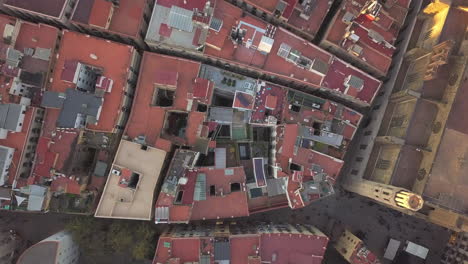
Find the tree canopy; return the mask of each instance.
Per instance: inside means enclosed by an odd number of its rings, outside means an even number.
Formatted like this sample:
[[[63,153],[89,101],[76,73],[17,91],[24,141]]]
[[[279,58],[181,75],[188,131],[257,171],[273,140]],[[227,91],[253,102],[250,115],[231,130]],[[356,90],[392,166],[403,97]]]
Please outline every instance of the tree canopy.
[[[66,224],[66,228],[72,235],[74,239],[79,245],[84,254],[90,257],[98,257],[107,254],[130,254],[135,260],[152,259],[157,241],[155,226],[149,222],[145,222],[116,220],[111,221],[106,219],[98,219],[91,217],[75,217]]]

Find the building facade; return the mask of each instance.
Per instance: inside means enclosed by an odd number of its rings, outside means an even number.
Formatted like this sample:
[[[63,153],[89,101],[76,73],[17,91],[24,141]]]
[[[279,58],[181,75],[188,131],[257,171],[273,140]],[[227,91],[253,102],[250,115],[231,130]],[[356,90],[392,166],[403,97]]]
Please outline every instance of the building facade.
[[[244,264],[274,263],[317,264],[322,262],[323,256],[328,244],[328,237],[313,226],[307,225],[273,224],[268,223],[232,224],[224,224],[202,226],[184,225],[174,226],[159,237],[153,264],[161,264],[194,262],[207,264],[222,263]]]
[[[347,230],[345,230],[334,244],[334,247],[339,253],[343,258],[351,264],[381,264],[378,258],[372,252],[367,249],[362,240],[355,236],[354,234]]]
[[[457,231],[467,230],[466,186],[463,182],[465,177],[464,156],[463,144],[467,132],[459,118],[464,111],[462,99],[467,87],[466,79],[467,45],[466,41],[468,20],[465,11],[459,7],[462,1],[436,1],[425,6],[418,17],[414,33],[410,40],[408,50],[397,78],[377,136],[375,137],[367,167],[363,172],[352,168],[345,183],[345,188],[405,212]],[[409,206],[395,206],[394,198],[385,199],[379,190],[383,190],[392,197],[399,192],[405,195]],[[369,148],[368,144],[362,144],[356,147],[363,149]]]
[[[154,0],[62,0],[47,0],[39,2],[34,0],[7,0],[2,4],[1,9],[4,13],[21,18],[28,21],[50,24],[59,28],[74,30],[91,35],[125,43],[129,45],[134,45],[142,49],[146,46],[143,41],[148,25]]]

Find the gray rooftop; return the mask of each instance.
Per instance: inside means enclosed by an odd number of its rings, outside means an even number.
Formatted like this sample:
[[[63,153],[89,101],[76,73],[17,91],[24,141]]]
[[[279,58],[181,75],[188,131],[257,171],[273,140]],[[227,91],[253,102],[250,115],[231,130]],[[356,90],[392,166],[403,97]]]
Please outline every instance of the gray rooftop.
[[[230,245],[229,241],[219,241],[221,242],[215,241],[214,246],[214,253],[215,261],[219,261],[228,260],[228,261],[231,259],[230,254]]]
[[[7,51],[7,64],[14,67],[18,67],[20,61],[23,56],[23,53],[10,47]]]
[[[51,241],[43,241],[34,245],[26,250],[20,257],[17,264],[37,264],[39,259],[41,263],[48,264],[52,264],[56,263],[56,257],[58,249],[58,243]]]
[[[94,173],[93,173],[95,176],[102,177],[106,176],[106,171],[108,166],[107,163],[101,161],[97,161],[94,171]]]
[[[288,177],[279,177],[281,178],[266,179],[267,185],[268,196],[274,196],[284,194],[286,193],[286,178]]]
[[[169,15],[168,25],[171,27],[188,32],[192,32],[193,30],[193,23],[192,19],[194,12],[177,6],[172,6],[170,10]]]
[[[0,198],[5,199],[9,199],[7,200],[11,199],[11,190],[10,188],[6,188],[0,187]]]
[[[209,110],[209,120],[210,120],[222,123],[232,123],[233,121],[233,110],[232,108],[222,107],[211,107]]]
[[[3,146],[0,146],[0,179],[3,179],[4,177],[2,168],[4,167],[7,161],[8,155],[9,155],[8,153],[13,150],[15,149]]]
[[[49,61],[52,53],[51,49],[42,48],[38,47],[36,47],[34,53],[32,57],[35,58],[46,61]]]
[[[356,76],[352,75],[350,75],[349,78],[348,82],[347,82],[350,86],[355,88],[359,90],[363,88],[364,84],[364,80]]]
[[[5,5],[23,9],[27,10],[44,15],[50,16],[58,18],[60,17],[66,5],[70,1],[66,0],[39,0],[41,1],[35,0],[6,0]]]
[[[74,89],[67,89],[65,94],[54,92],[45,92],[41,105],[42,107],[57,108],[61,108],[60,114],[57,123],[57,127],[70,128],[75,128],[77,120],[80,116],[86,116],[87,120],[91,118],[97,120],[101,107],[103,103],[103,99],[95,96],[94,94],[85,93]]]
[[[160,5],[159,6],[156,1],[148,28],[147,34],[145,38],[145,42],[156,43],[162,43],[173,46],[178,46],[191,49],[195,49],[198,47],[192,43],[195,36],[196,30],[194,30],[195,26],[190,16],[190,21],[186,18],[189,12],[193,14],[193,11],[188,10],[177,7],[170,8]],[[163,29],[160,32],[162,24],[166,24],[166,27],[175,27],[168,30]],[[207,33],[208,29],[201,29]],[[167,36],[168,31],[170,35]]]
[[[326,75],[328,71],[329,67],[329,64],[317,58],[315,58],[311,67],[314,71],[318,72],[323,75]]]
[[[0,104],[0,128],[1,128],[12,131],[16,131],[17,126],[21,116],[24,109],[24,105],[14,104]]]
[[[30,211],[41,211],[43,207],[44,202],[47,190],[47,188],[42,186],[36,185],[27,185],[29,186],[21,187],[20,189],[20,193],[28,195],[27,202],[27,210]],[[24,197],[20,195],[15,196],[18,197]]]
[[[319,131],[320,135],[314,135],[314,129],[309,127],[303,126],[302,126],[300,131],[300,135],[304,138],[323,143],[328,145],[337,147],[341,146],[343,140],[343,136],[327,131],[323,130]]]
[[[200,77],[207,79],[215,83],[215,87],[218,91],[220,90],[228,92],[233,94],[237,91],[244,92],[255,96],[255,91],[257,83],[255,79],[239,75],[229,72],[227,72],[218,68],[202,64],[200,71]]]

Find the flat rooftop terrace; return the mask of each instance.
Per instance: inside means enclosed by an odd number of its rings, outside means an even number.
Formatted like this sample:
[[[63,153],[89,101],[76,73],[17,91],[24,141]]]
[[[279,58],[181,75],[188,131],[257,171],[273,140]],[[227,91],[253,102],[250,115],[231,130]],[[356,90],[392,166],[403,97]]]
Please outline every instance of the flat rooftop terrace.
[[[142,148],[142,145],[128,141],[122,139],[104,189],[103,193],[95,214],[95,217],[143,220],[151,220],[152,216],[153,200],[156,185],[159,179],[166,155],[166,151],[150,147]],[[132,179],[124,178],[126,170],[132,171],[132,178],[136,172],[139,176],[137,182],[132,184]],[[120,173],[115,173],[115,169],[121,171]]]

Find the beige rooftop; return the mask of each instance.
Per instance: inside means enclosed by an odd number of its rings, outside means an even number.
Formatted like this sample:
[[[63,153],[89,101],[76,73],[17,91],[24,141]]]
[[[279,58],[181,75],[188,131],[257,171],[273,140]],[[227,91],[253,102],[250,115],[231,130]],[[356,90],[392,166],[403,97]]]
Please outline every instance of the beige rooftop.
[[[105,188],[95,214],[96,217],[143,220],[151,220],[152,216],[153,200],[154,191],[166,156],[166,151],[147,146],[145,150],[140,144],[132,142],[122,139],[113,164],[109,174]]]

